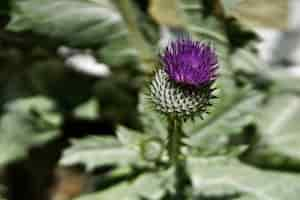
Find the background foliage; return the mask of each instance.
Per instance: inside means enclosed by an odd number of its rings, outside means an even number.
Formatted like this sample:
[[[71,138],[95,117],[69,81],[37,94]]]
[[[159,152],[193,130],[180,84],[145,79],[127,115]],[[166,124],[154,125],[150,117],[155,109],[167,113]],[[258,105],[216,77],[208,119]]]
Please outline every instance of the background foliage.
[[[262,200],[297,200],[300,193],[300,155],[299,116],[300,106],[298,78],[290,76],[286,69],[271,68],[258,58],[256,46],[258,39],[252,25],[281,26],[286,17],[284,9],[275,12],[280,16],[281,22],[264,18],[260,12],[250,18],[252,10],[247,10],[251,1],[233,0],[152,0],[148,1],[118,0],[13,0],[1,2],[0,57],[2,66],[0,70],[0,113],[0,175],[4,188],[0,187],[0,192],[9,199],[17,199],[18,181],[22,178],[20,194],[31,199],[50,199],[47,187],[52,184],[44,182],[52,177],[55,166],[83,166],[90,174],[92,181],[87,192],[75,198],[79,200],[106,199],[138,200],[145,199],[205,199]],[[151,109],[148,104],[144,93],[147,82],[158,65],[158,54],[168,41],[184,33],[189,34],[195,39],[210,42],[215,46],[220,62],[217,97],[208,116],[184,123],[186,165],[181,174],[166,166],[166,119]],[[111,70],[111,75],[100,77],[77,71],[68,66],[67,59],[73,55],[61,56],[56,49],[63,45],[73,48],[76,55],[88,53]],[[179,176],[184,180],[184,185],[178,185],[175,179]]]

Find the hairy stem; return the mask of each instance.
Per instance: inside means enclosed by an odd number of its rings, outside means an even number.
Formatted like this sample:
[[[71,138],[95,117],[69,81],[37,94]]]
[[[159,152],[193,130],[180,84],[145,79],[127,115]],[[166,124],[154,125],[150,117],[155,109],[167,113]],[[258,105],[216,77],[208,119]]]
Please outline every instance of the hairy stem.
[[[181,121],[178,119],[173,117],[169,117],[168,132],[168,142],[167,146],[168,154],[170,161],[171,164],[175,166],[177,165],[180,158],[181,151],[180,153],[181,146],[182,132]]]
[[[178,119],[173,117],[169,117],[168,132],[168,141],[167,146],[168,154],[170,161],[170,165],[174,167],[175,169],[175,179],[176,177],[175,186],[175,194],[170,198],[173,200],[180,200],[185,199],[185,187],[188,182],[189,181],[185,172],[185,160],[181,158],[182,137],[184,136],[182,129],[182,121]]]

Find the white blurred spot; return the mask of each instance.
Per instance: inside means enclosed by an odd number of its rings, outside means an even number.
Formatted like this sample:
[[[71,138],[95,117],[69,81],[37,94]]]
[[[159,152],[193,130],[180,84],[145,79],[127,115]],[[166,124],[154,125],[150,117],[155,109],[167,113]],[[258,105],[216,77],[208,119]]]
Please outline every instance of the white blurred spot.
[[[300,77],[300,66],[293,66],[288,68],[288,74],[289,72],[292,76],[296,77]]]
[[[273,51],[277,44],[277,42],[281,36],[281,31],[274,29],[267,29],[260,28],[256,29],[256,31],[259,36],[262,40],[263,41],[258,43],[258,47],[259,53],[261,57],[264,61],[269,62],[273,59]]]
[[[66,59],[65,62],[66,66],[67,66],[79,72],[98,77],[105,77],[110,76],[111,72],[109,68],[106,64],[100,63],[98,63],[94,56],[89,52],[88,51],[82,52],[76,49],[73,49],[63,46],[58,49],[58,54],[59,54]]]
[[[298,30],[299,32],[300,26],[300,12],[299,14],[300,6],[300,1],[298,0],[289,0],[289,29],[291,29]]]

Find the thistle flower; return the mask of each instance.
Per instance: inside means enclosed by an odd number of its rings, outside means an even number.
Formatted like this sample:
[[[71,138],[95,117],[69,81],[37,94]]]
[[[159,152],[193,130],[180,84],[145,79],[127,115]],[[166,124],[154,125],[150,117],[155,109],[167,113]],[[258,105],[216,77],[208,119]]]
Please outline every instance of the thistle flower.
[[[215,97],[212,93],[214,89],[212,85],[216,78],[216,72],[218,65],[217,56],[213,48],[206,44],[197,41],[193,41],[190,39],[180,39],[170,43],[170,44],[160,56],[161,60],[162,66],[156,73],[154,78],[151,83],[150,88],[150,98],[155,105],[156,109],[164,113],[184,118],[191,117],[197,114],[201,116],[206,111],[208,106],[211,105],[210,100]]]

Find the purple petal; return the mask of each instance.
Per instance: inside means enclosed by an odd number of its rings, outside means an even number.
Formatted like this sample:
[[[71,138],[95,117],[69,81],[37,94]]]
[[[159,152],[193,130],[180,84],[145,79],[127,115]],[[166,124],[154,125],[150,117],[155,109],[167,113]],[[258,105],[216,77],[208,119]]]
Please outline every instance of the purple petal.
[[[190,39],[179,39],[179,40],[171,42],[169,46],[165,50],[161,57],[162,62],[164,66],[165,70],[169,77],[171,79],[178,83],[194,86],[200,86],[205,85],[215,80],[216,76],[216,72],[218,65],[217,56],[213,48],[205,44],[198,41],[193,41]]]

